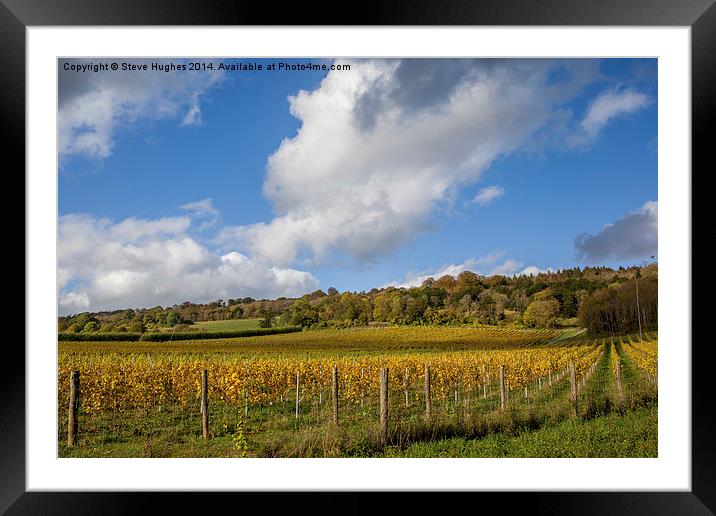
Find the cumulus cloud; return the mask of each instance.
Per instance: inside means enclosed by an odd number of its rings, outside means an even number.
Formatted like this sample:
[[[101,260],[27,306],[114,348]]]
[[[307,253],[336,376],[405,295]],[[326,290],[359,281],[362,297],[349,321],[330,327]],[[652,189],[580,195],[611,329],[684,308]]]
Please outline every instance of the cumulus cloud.
[[[483,206],[489,204],[496,199],[503,196],[505,192],[504,188],[500,186],[487,186],[478,191],[478,192],[473,199],[472,202]]]
[[[81,214],[60,216],[58,242],[58,272],[59,306],[61,314],[90,310],[103,310],[133,307],[167,306],[185,301],[205,302],[219,298],[240,297],[270,298],[298,296],[319,288],[318,280],[310,273],[290,268],[283,268],[260,262],[234,251],[221,254],[214,253],[186,233],[192,221],[187,217],[175,217],[152,220],[128,219],[116,222]]]
[[[577,236],[574,241],[575,253],[578,260],[589,263],[598,263],[608,259],[616,260],[645,258],[658,252],[658,234],[657,201],[648,201],[640,208],[627,214],[616,222],[606,225],[595,235],[584,233]]]
[[[505,259],[506,252],[502,251],[497,251],[479,258],[470,258],[459,264],[450,264],[428,271],[407,273],[404,279],[387,283],[382,287],[394,286],[400,288],[418,287],[426,280],[430,278],[437,279],[446,275],[457,277],[461,272],[468,271],[484,276],[501,275],[506,276],[535,275],[552,269],[543,270],[535,266],[524,267],[523,263],[513,259]]]
[[[62,311],[174,304],[189,299],[198,301],[237,296],[270,297],[299,295],[319,287],[313,275],[289,267],[300,259],[307,264],[319,262],[333,250],[368,264],[430,229],[430,215],[464,187],[478,183],[495,160],[530,147],[555,125],[567,125],[586,139],[595,138],[613,118],[641,109],[649,99],[634,90],[608,90],[591,103],[582,122],[572,120],[567,104],[583,92],[585,85],[601,79],[594,60],[404,60],[338,60],[351,65],[351,71],[331,71],[313,91],[301,91],[288,99],[291,114],[301,122],[295,136],[284,139],[267,161],[263,193],[274,209],[275,218],[253,224],[219,228],[214,244],[221,246],[221,252],[209,248],[188,233],[193,229],[203,230],[216,225],[220,217],[209,198],[181,205],[184,215],[151,220],[129,218],[118,222],[74,214],[60,218],[58,283]],[[81,73],[60,71],[59,132],[60,157],[76,155],[101,159],[111,155],[118,131],[140,121],[175,119],[182,127],[201,124],[201,106],[207,92],[223,78],[221,74],[137,73]],[[485,274],[530,274],[541,270],[497,254],[406,276],[399,284],[408,285],[432,276],[471,270]],[[473,201],[483,205],[505,194],[500,186],[488,186],[480,191]]]
[[[593,140],[608,123],[616,117],[632,113],[644,108],[649,105],[650,101],[649,97],[645,94],[634,90],[609,90],[604,92],[591,102],[583,119],[580,124],[581,133],[578,137],[585,141]]]
[[[528,60],[408,60],[350,60],[351,71],[331,71],[314,91],[302,91],[289,98],[291,113],[302,123],[295,137],[285,139],[268,160],[263,191],[275,210],[275,219],[251,225],[225,228],[218,240],[228,247],[239,246],[260,259],[284,265],[301,259],[319,261],[332,249],[361,262],[370,262],[394,250],[428,228],[427,220],[432,211],[447,201],[457,188],[477,182],[496,158],[520,150],[559,114],[559,106],[581,91],[584,85],[595,78],[594,64],[574,61]]]
[[[223,74],[209,71],[198,73],[167,72],[147,70],[127,72],[110,70],[95,72],[65,70],[65,63],[75,66],[111,62],[107,60],[68,59],[59,61],[59,92],[58,131],[60,158],[76,155],[97,159],[106,158],[112,154],[117,132],[140,121],[180,118],[182,126],[197,125],[201,123],[201,100],[206,93],[223,78]]]

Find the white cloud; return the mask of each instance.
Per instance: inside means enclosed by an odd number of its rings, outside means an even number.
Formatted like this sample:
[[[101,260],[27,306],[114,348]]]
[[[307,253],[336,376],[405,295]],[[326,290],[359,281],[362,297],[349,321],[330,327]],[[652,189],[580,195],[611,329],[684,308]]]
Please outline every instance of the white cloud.
[[[650,99],[646,94],[631,90],[617,91],[619,90],[609,90],[603,93],[590,103],[586,114],[580,124],[580,128],[583,132],[579,137],[584,140],[588,141],[594,139],[605,126],[613,119],[619,116],[635,112],[649,105]]]
[[[430,278],[437,279],[447,275],[456,276],[465,271],[471,271],[475,268],[476,259],[468,259],[460,264],[453,264],[445,265],[431,272],[413,273],[408,273],[403,280],[390,282],[382,287],[393,286],[400,288],[420,287],[424,281]]]
[[[503,196],[505,192],[504,188],[500,186],[491,186],[493,185],[482,188],[473,199],[472,202],[483,206],[489,204],[496,199]]]
[[[537,275],[541,273],[550,272],[554,269],[549,268],[547,269],[541,269],[535,266],[528,266],[516,274],[517,276],[526,275]]]
[[[154,237],[164,235],[176,235],[184,232],[190,227],[190,219],[187,217],[168,217],[152,220],[137,219],[132,217],[111,226],[112,237],[117,240],[134,241],[147,237]],[[108,221],[103,221],[103,224],[108,224]]]
[[[461,272],[468,271],[484,276],[500,275],[513,276],[536,274],[546,271],[533,266],[523,268],[523,263],[513,259],[504,260],[506,252],[498,251],[479,258],[469,258],[462,263],[445,265],[437,269],[415,273],[408,273],[404,279],[387,283],[382,287],[392,286],[403,288],[418,287],[426,280],[430,278],[437,279],[446,275],[457,277]]]
[[[201,112],[198,93],[192,96],[190,107],[183,119],[181,125],[184,126],[193,126],[202,124]]]
[[[214,253],[185,233],[189,226],[189,219],[185,217],[166,218],[153,220],[131,219],[116,222],[106,219],[96,219],[88,215],[73,214],[60,217],[58,244],[58,280],[60,313],[135,307],[165,306],[187,301],[204,302],[221,298],[238,297],[273,298],[281,296],[291,297],[298,296],[319,288],[318,280],[310,273],[290,268],[282,268],[251,259],[237,252],[229,252],[222,255]]]
[[[289,98],[291,113],[302,122],[295,137],[284,139],[279,148],[269,157],[263,191],[276,213],[275,219],[251,225],[225,228],[218,240],[229,248],[238,246],[261,260],[286,265],[301,259],[320,261],[331,249],[368,263],[406,243],[428,227],[428,216],[462,186],[475,183],[496,158],[520,150],[558,114],[556,107],[576,94],[595,76],[576,63],[561,64],[548,60],[407,60],[353,60],[350,72],[330,72],[314,91],[302,91]],[[556,68],[566,69],[565,79],[556,83],[549,78]]]
[[[597,235],[585,233],[576,236],[574,243],[577,259],[589,263],[598,263],[608,259],[642,259],[658,253],[658,205],[657,201],[648,201],[640,208],[627,214],[614,223],[605,225]]]
[[[60,158],[75,155],[98,159],[106,158],[112,154],[117,132],[141,121],[180,118],[183,126],[201,124],[201,97],[222,79],[223,74],[209,71],[199,73],[185,73],[178,71],[164,72],[151,70],[127,72],[117,71],[81,72],[63,70],[65,61],[59,61],[59,100],[58,123],[59,150]],[[85,59],[73,59],[66,62],[76,65],[90,62]],[[110,62],[107,60],[91,60],[95,63]]]
[[[219,221],[220,217],[219,211],[214,207],[211,198],[207,198],[205,199],[184,204],[178,207],[181,209],[189,212],[191,216],[203,220],[198,230],[203,230],[213,226]]]
[[[218,217],[219,212],[213,205],[211,198],[207,198],[205,199],[188,203],[179,206],[180,209],[188,211],[195,213],[199,215],[206,215],[214,217]]]

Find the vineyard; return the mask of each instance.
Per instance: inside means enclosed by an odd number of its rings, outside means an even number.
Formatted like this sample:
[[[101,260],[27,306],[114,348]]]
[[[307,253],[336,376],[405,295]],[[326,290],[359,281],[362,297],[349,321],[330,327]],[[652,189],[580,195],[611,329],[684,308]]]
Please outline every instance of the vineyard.
[[[61,456],[72,456],[76,451],[119,450],[126,456],[175,456],[176,451],[193,456],[307,456],[376,455],[387,446],[402,447],[418,441],[456,435],[472,438],[491,432],[537,427],[571,417],[592,417],[618,408],[634,408],[656,400],[657,356],[656,333],[641,341],[628,336],[612,339],[564,338],[560,331],[489,328],[404,327],[319,331],[195,342],[60,342],[58,365],[58,434]],[[77,444],[67,447],[73,371],[79,373]],[[193,443],[189,451],[182,445]]]

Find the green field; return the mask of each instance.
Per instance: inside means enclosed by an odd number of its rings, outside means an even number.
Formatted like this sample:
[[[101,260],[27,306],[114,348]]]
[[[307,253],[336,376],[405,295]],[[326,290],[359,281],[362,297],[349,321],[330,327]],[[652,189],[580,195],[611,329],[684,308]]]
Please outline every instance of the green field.
[[[261,320],[262,319],[234,319],[218,321],[203,321],[194,323],[194,327],[202,331],[216,332],[240,330],[257,329]]]

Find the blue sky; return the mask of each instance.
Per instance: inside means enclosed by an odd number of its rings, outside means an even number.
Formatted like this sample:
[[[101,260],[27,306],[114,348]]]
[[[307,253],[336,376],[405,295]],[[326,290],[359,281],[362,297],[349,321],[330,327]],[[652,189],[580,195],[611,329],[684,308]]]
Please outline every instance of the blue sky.
[[[612,59],[608,60],[339,60],[351,70],[151,72],[71,71],[59,62],[59,295],[61,313],[242,297],[296,296],[320,288],[359,291],[383,286],[419,284],[422,278],[469,269],[482,274],[517,274],[592,264],[614,266],[636,264],[656,253],[657,149],[657,60]],[[243,63],[304,62],[242,59]],[[75,67],[88,61],[70,60]]]

